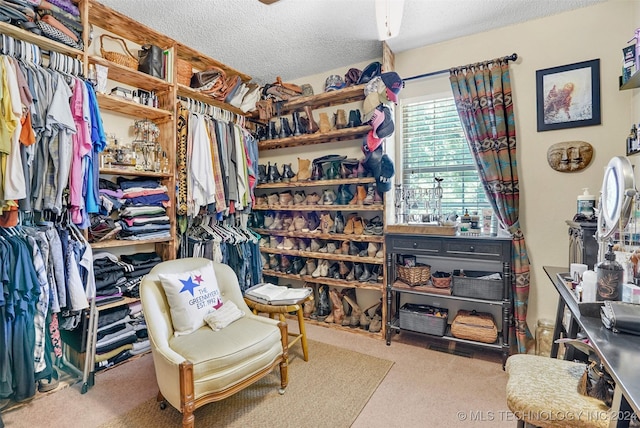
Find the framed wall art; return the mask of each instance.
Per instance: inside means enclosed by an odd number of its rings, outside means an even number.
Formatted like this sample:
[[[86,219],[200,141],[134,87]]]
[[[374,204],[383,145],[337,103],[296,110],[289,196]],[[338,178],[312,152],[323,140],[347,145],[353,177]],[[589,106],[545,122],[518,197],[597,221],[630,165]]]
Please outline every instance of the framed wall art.
[[[552,130],[597,125],[601,123],[600,95],[600,59],[587,61],[551,68],[536,71],[537,128],[538,132]]]

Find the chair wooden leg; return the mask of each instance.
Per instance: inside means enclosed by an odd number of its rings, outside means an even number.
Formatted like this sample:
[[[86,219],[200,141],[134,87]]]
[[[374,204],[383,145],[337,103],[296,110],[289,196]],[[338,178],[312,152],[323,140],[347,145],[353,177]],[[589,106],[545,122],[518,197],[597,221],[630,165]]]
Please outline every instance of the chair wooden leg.
[[[281,321],[277,324],[281,332],[281,340],[283,351],[283,359],[280,363],[281,387],[279,391],[283,395],[288,384],[288,330],[287,323]]]
[[[183,415],[182,422],[182,428],[194,428],[194,417],[193,413],[195,409],[194,385],[193,370],[193,364],[188,361],[184,361],[179,365],[180,380],[181,411]]]
[[[301,341],[303,352],[304,361],[309,362],[308,349],[306,334],[306,331],[304,321],[303,310],[301,306],[297,313],[299,328],[299,332],[301,336]]]

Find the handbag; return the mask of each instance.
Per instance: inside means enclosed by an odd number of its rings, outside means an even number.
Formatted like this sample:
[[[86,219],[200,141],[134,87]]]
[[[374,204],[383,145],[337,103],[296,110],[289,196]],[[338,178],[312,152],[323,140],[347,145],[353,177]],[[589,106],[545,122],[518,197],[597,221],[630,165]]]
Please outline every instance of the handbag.
[[[605,327],[616,332],[628,333],[635,335],[640,335],[640,305],[617,301],[610,301],[606,300],[600,310],[601,320]]]
[[[144,44],[141,48],[138,55],[139,57],[138,71],[143,72],[157,78],[164,78],[164,54],[162,49],[157,46],[149,44]]]

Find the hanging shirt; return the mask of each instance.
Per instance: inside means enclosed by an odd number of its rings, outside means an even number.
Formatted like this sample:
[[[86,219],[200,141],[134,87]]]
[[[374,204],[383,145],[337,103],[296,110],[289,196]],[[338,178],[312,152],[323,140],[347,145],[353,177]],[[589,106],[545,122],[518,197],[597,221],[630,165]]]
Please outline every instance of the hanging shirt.
[[[4,96],[9,96],[11,100],[11,107],[13,115],[17,118],[14,131],[11,136],[11,149],[6,158],[6,168],[4,178],[4,200],[16,200],[26,198],[26,186],[20,151],[20,141],[19,141],[22,125],[20,119],[22,115],[22,109],[21,94],[14,64],[7,56],[2,56],[3,64],[7,81],[8,91]]]
[[[213,177],[213,168],[210,148],[211,144],[204,117],[198,114],[192,114],[194,120],[190,121],[193,137],[193,146],[190,165],[189,178],[192,184],[192,197],[194,210],[194,214],[197,214],[199,207],[206,206],[215,202],[215,183]]]

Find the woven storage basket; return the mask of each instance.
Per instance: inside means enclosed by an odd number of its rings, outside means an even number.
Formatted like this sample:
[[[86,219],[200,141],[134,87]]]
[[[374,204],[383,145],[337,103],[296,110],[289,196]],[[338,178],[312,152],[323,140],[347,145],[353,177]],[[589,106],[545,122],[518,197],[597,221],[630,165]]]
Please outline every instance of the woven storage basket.
[[[459,310],[451,325],[451,334],[457,338],[471,340],[486,343],[494,343],[497,339],[497,328],[492,314],[473,311]]]
[[[398,278],[402,281],[406,283],[411,286],[426,285],[431,277],[431,269],[430,265],[422,264],[417,264],[413,267],[408,267],[400,265],[397,265]]]
[[[193,68],[191,63],[187,61],[177,57],[176,62],[176,82],[186,86],[190,86],[191,79],[193,74]]]
[[[431,280],[433,287],[440,288],[449,288],[451,283],[451,273],[445,272],[435,271],[431,276]]]
[[[138,68],[138,60],[128,49],[124,40],[120,38],[114,37],[107,34],[100,35],[100,50],[102,57],[106,59],[111,62],[137,70]],[[127,54],[117,52],[109,51],[104,50],[103,45],[103,37],[107,37],[117,41],[121,42]]]

